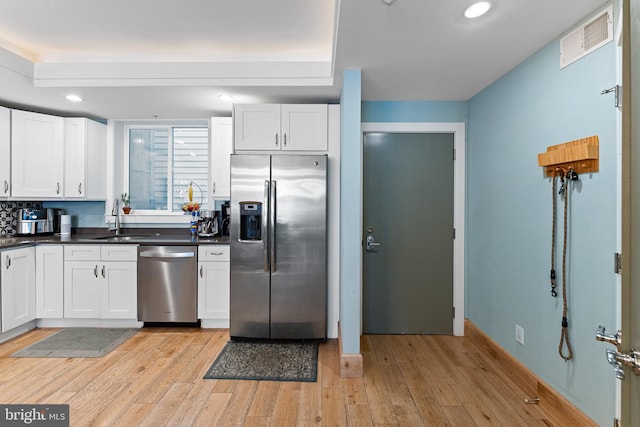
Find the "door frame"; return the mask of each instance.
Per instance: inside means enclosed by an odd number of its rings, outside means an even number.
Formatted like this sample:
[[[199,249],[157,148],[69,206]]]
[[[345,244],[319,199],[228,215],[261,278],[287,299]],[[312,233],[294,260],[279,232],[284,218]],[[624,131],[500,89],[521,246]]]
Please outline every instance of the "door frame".
[[[465,296],[464,297],[465,283],[465,187],[466,175],[465,158],[466,138],[464,122],[370,122],[361,124],[361,134],[360,138],[361,150],[361,155],[364,156],[364,134],[378,132],[387,133],[451,133],[454,137],[454,216],[453,221],[455,232],[455,238],[453,244],[453,301],[455,309],[455,314],[453,320],[453,336],[464,336]],[[362,318],[363,314],[362,299],[364,280],[360,281],[360,324],[362,333]],[[361,176],[362,187],[360,190],[361,208],[363,210],[364,176]],[[361,229],[361,242],[365,238]],[[361,267],[363,262],[361,258]]]

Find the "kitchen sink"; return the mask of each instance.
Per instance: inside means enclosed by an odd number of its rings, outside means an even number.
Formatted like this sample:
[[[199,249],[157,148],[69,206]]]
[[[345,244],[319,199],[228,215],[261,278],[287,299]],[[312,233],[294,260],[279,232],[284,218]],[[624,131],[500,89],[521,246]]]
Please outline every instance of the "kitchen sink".
[[[122,242],[139,240],[144,239],[150,237],[149,235],[111,235],[107,236],[96,237],[91,240],[96,240],[114,242]]]

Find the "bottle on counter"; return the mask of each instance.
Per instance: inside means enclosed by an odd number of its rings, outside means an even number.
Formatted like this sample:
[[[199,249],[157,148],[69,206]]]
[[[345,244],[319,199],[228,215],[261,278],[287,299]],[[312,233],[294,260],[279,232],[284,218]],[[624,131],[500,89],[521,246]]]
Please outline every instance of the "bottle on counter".
[[[199,217],[199,211],[193,211],[190,225],[190,229],[191,233],[193,236],[197,235],[198,231]]]

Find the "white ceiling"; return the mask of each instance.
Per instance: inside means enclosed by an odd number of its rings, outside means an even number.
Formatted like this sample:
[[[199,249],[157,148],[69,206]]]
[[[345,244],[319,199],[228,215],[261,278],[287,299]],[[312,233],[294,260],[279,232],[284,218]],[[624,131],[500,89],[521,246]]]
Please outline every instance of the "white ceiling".
[[[117,0],[103,1],[93,0],[0,0],[0,104],[66,115],[85,115],[101,118],[137,119],[166,118],[206,118],[216,115],[230,115],[231,105],[218,100],[219,93],[233,94],[235,102],[338,102],[344,68],[362,68],[363,100],[467,100],[554,39],[608,3],[602,0],[492,0],[493,8],[487,15],[471,22],[461,15],[472,0],[397,0],[389,6],[378,0]],[[78,93],[86,101],[73,105],[63,98],[67,93]]]

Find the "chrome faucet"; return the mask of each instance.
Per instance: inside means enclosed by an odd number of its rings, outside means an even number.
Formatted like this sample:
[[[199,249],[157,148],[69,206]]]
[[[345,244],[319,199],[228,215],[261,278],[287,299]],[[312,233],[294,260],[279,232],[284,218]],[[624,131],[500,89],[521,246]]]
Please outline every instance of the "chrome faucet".
[[[119,203],[118,199],[115,199],[112,211],[112,216],[116,217],[115,218],[115,222],[114,227],[109,229],[111,231],[115,231],[115,234],[118,235],[120,234],[120,229],[119,208]]]

